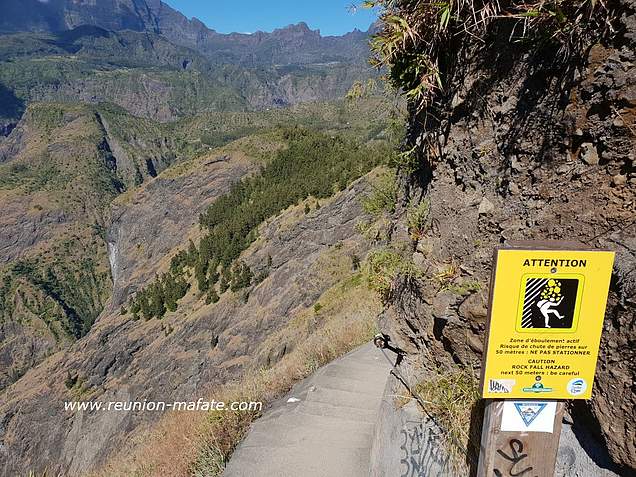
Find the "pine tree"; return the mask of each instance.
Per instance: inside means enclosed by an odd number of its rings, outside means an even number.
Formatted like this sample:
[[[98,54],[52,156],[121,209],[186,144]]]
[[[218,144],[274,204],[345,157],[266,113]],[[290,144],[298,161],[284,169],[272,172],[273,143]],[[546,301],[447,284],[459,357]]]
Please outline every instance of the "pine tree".
[[[216,303],[218,302],[220,298],[218,294],[214,288],[211,288],[208,293],[206,297],[206,304]]]

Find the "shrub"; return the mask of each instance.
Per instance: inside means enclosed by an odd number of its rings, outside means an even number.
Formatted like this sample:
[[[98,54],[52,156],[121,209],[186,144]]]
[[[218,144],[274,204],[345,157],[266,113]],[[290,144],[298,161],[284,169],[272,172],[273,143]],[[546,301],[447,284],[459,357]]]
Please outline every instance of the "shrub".
[[[78,377],[76,376],[71,376],[70,372],[67,372],[67,377],[64,382],[66,388],[70,390],[70,389],[74,388],[78,381]]]
[[[430,201],[427,199],[423,199],[419,203],[409,206],[407,217],[408,230],[413,240],[418,240],[423,237],[424,234],[429,225],[430,215]]]
[[[358,255],[352,253],[350,256],[351,261],[352,263],[352,267],[353,271],[355,271],[359,270],[361,263],[361,261]]]
[[[377,178],[372,185],[373,191],[366,197],[362,199],[362,205],[365,212],[375,217],[379,217],[385,213],[391,213],[395,212],[398,189],[394,176],[390,173],[386,173]]]
[[[371,252],[367,258],[366,273],[367,283],[370,288],[379,294],[383,302],[387,302],[390,297],[394,282],[399,275],[409,279],[414,279],[421,278],[422,272],[411,262],[395,251],[388,249],[382,249]]]

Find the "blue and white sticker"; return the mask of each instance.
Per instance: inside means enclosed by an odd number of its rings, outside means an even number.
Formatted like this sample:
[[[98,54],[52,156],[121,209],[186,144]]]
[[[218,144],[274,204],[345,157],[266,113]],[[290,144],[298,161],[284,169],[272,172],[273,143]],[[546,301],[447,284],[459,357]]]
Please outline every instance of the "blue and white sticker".
[[[587,383],[584,379],[580,378],[576,378],[571,380],[570,380],[566,388],[569,394],[573,396],[577,396],[583,394],[587,389]]]
[[[548,404],[544,402],[515,402],[514,404],[517,411],[521,417],[524,422],[526,426],[530,426],[535,419]]]
[[[556,401],[534,401],[504,401],[503,408],[501,426],[501,431],[512,432],[539,432],[552,433],[554,429],[554,422],[556,414]]]

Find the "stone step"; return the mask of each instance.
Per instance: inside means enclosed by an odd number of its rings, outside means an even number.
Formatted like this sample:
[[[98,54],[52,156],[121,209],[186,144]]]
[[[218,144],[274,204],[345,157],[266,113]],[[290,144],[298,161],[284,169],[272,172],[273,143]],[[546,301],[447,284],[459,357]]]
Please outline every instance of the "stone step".
[[[346,426],[357,430],[373,432],[374,427],[374,423],[370,423],[364,420],[356,419],[351,416],[347,417],[335,417],[310,413],[306,413],[302,411],[302,406],[298,406],[297,408],[290,412],[278,415],[274,420],[268,417],[262,418],[253,423],[251,428],[266,431],[267,427],[274,423],[280,423],[290,427],[313,427],[321,429],[325,431],[334,432]]]
[[[323,402],[311,400],[303,403],[298,409],[299,412],[312,415],[330,417],[366,422],[370,424],[374,424],[377,416],[377,410],[373,410],[349,407],[350,406],[339,406]]]
[[[351,362],[335,362],[317,371],[315,375],[319,375],[324,372],[333,368],[342,371],[346,370],[352,372],[351,376],[356,378],[356,373],[358,381],[364,377],[376,376],[386,369],[380,364],[382,363],[377,364],[358,362]]]
[[[337,406],[341,406],[359,409],[364,409],[377,412],[381,403],[381,396],[374,396],[353,391],[348,391],[332,389],[318,386],[315,386],[306,396],[306,401],[313,401],[325,403]]]
[[[338,363],[323,369],[316,377],[317,378],[324,376],[327,377],[337,377],[351,382],[351,385],[355,385],[359,383],[369,383],[369,385],[374,386],[381,382],[385,382],[387,374],[390,372],[390,368],[374,368],[370,374],[367,369],[363,372],[357,368],[351,367]]]
[[[266,426],[261,426],[250,430],[250,439],[246,440],[243,447],[285,447],[302,445],[308,448],[325,445],[335,446],[343,448],[369,448],[373,438],[373,429],[365,426],[335,426],[329,429],[322,425],[318,427],[296,426],[291,426],[282,422],[273,422]]]
[[[324,388],[347,391],[352,391],[362,394],[367,394],[371,396],[377,396],[377,389],[378,385],[384,383],[384,378],[380,384],[377,380],[363,380],[355,381],[347,377],[342,377],[342,373],[324,373],[315,377],[313,381],[313,384]]]
[[[370,454],[368,449],[344,449],[339,447],[324,445],[309,449],[303,446],[292,446],[275,449],[268,447],[257,447],[243,448],[240,457],[236,459],[232,459],[225,470],[224,477],[334,477],[338,476],[349,477],[368,477]]]

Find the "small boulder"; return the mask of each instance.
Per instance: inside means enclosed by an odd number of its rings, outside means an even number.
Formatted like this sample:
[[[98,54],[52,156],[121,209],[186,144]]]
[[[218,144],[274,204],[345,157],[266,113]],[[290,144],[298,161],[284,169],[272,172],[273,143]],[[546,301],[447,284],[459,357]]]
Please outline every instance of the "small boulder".
[[[583,161],[584,162],[589,165],[599,165],[599,156],[597,151],[595,147],[592,143],[583,143],[581,146],[581,152],[580,156]]]
[[[478,213],[481,215],[491,214],[494,209],[494,204],[484,197],[479,205]]]
[[[622,186],[626,184],[627,182],[627,177],[624,175],[618,174],[612,177],[612,184],[615,186]]]
[[[423,254],[419,252],[415,252],[412,256],[412,260],[415,265],[421,268],[425,266],[426,262],[426,258]]]

